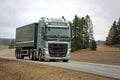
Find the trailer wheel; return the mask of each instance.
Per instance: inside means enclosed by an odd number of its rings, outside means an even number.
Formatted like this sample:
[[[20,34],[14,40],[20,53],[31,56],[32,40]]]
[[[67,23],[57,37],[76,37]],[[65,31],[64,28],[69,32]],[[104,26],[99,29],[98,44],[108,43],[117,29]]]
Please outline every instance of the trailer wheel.
[[[22,57],[21,51],[20,49],[19,55],[19,59],[23,58]]]
[[[21,53],[20,51],[19,56],[20,56],[19,59],[24,59],[24,57]]]
[[[18,50],[16,48],[15,53],[16,59],[18,59]]]
[[[24,59],[24,56],[22,54],[22,49],[20,49],[19,52],[19,59]]]
[[[18,55],[18,59],[20,59],[20,50],[18,50],[17,57]]]
[[[33,50],[32,49],[30,50],[29,59],[32,60],[33,60]]]

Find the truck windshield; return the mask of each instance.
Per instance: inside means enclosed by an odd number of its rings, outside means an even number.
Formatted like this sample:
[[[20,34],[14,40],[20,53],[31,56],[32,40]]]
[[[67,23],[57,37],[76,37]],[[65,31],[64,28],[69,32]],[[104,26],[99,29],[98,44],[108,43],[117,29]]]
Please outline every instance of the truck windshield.
[[[50,40],[55,40],[59,38],[59,40],[66,40],[64,41],[68,40],[66,41],[70,40],[70,32],[69,28],[62,28],[50,27],[45,28],[47,29],[46,32],[46,38]]]

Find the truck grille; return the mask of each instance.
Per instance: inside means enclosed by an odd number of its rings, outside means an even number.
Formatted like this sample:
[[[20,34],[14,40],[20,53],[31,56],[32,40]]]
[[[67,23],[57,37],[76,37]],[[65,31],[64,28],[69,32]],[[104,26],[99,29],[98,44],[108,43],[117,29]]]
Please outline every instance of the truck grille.
[[[65,57],[67,52],[67,44],[50,44],[52,43],[48,44],[49,52],[51,57]]]

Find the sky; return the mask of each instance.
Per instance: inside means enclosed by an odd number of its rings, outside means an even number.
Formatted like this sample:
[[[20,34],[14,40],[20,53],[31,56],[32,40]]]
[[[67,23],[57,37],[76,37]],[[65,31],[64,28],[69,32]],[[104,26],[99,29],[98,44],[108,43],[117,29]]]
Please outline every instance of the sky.
[[[0,0],[0,38],[15,38],[15,32],[16,28],[21,26],[29,24],[34,22],[38,22],[41,17],[56,18],[61,18],[63,15],[68,21],[72,21],[73,20],[75,15],[82,17],[86,16],[87,14],[89,15],[91,19],[93,24],[94,36],[95,40],[106,40],[109,30],[114,21],[119,19],[120,15],[120,5],[119,7],[120,0]]]

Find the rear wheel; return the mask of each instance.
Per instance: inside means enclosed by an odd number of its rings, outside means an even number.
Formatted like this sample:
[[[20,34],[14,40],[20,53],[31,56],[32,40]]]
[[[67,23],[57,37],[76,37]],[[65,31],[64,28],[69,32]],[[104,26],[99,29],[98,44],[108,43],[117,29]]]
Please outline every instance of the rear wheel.
[[[19,59],[24,59],[24,56],[22,54],[22,49],[20,49],[19,52]]]
[[[21,49],[19,52],[19,59],[21,59],[22,58]]]
[[[21,55],[21,59],[24,59],[24,57],[25,56]]]
[[[20,50],[18,50],[17,57],[18,55],[18,59],[20,59]]]
[[[15,52],[16,59],[18,59],[18,49],[16,49]]]

